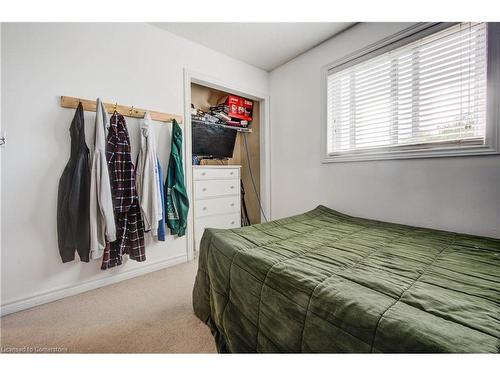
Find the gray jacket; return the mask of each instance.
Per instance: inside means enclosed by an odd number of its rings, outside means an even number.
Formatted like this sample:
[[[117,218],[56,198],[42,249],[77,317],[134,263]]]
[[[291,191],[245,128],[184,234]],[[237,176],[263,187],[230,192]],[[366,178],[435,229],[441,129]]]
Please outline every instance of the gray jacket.
[[[113,203],[109,174],[106,156],[106,133],[109,127],[109,118],[105,107],[102,101],[98,97],[97,101],[95,127],[95,140],[92,158],[90,193],[90,259],[99,259],[102,255],[107,241],[112,242],[116,240],[116,228],[114,216]]]

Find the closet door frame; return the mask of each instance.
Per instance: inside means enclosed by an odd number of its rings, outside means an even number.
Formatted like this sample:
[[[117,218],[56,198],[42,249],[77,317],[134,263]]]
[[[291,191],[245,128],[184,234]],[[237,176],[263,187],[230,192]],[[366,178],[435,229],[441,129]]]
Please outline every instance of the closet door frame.
[[[191,206],[188,215],[188,225],[186,234],[187,240],[187,256],[188,260],[194,259],[194,218],[192,205],[193,201],[192,155],[191,128],[191,84],[193,83],[219,90],[236,94],[259,102],[260,110],[260,193],[262,207],[268,220],[272,218],[271,206],[270,137],[269,95],[242,87],[237,84],[228,83],[202,73],[197,72],[184,68],[184,116],[183,133],[186,187],[189,197]],[[261,212],[261,221],[265,220]]]

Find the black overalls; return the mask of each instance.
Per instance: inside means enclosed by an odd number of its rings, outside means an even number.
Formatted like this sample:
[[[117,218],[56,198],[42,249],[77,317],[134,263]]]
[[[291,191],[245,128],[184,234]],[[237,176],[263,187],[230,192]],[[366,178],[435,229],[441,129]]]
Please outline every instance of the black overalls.
[[[84,121],[84,114],[82,105],[80,102],[70,127],[71,145],[71,156],[63,172],[59,182],[57,209],[57,223],[59,251],[63,262],[68,262],[75,259],[75,249],[78,253],[81,261],[89,262],[90,238],[89,220],[90,198],[90,181],[89,150],[85,142]]]

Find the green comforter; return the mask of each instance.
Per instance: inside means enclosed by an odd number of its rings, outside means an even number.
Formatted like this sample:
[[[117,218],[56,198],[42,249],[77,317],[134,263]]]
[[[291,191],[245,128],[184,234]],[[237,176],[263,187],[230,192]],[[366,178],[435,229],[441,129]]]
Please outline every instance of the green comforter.
[[[219,352],[500,352],[500,240],[386,223],[347,216],[320,205],[314,210],[300,215],[253,226],[229,230],[207,229],[203,236],[199,258],[199,268],[193,293],[193,304],[196,315],[211,327]]]

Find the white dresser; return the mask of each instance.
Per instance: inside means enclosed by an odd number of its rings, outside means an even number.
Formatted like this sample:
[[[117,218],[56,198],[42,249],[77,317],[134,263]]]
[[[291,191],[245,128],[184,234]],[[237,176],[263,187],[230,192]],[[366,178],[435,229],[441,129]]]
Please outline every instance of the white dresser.
[[[194,219],[194,231],[195,251],[199,251],[199,245],[205,228],[219,228],[223,229],[241,227],[241,221],[240,172],[241,166],[232,165],[228,166],[216,166],[206,165],[204,166],[193,166]]]

